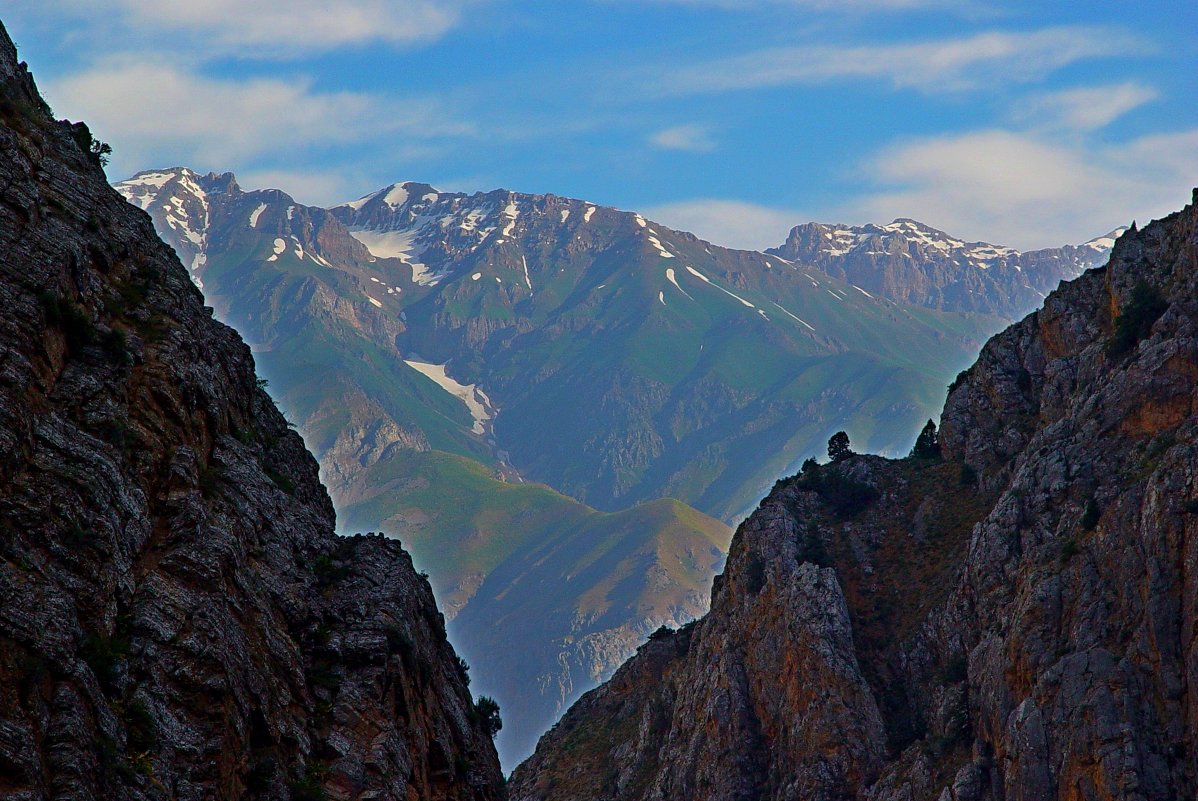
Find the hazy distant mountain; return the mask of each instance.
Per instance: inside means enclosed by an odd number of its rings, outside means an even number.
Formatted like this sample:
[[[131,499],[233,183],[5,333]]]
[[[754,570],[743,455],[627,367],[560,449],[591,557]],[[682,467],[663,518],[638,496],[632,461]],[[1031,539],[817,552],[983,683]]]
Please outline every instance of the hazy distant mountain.
[[[942,310],[989,313],[1014,321],[1041,305],[1043,298],[1063,280],[1072,279],[1085,270],[1105,262],[1115,239],[1127,229],[1121,228],[1083,244],[1021,252],[1011,248],[979,242],[966,242],[911,219],[898,219],[887,225],[846,226],[809,223],[794,227],[783,245],[767,252],[811,266],[882,297]]]
[[[625,212],[577,200],[499,191],[477,195],[445,194],[419,184],[399,184],[331,210],[303,206],[277,190],[242,192],[233,177],[175,169],[141,173],[117,187],[152,216],[160,233],[178,250],[220,317],[251,342],[271,389],[316,452],[346,530],[383,530],[402,537],[454,618],[449,628],[476,662],[476,690],[495,693],[510,711],[498,744],[507,761],[529,750],[537,734],[578,694],[609,674],[654,627],[681,623],[698,613],[731,531],[685,504],[730,522],[841,427],[862,447],[902,452],[998,319],[905,306],[775,256],[724,249]]]
[[[414,284],[382,299],[405,314],[399,346],[437,363],[451,362],[455,379],[483,387],[500,412],[493,425],[496,441],[518,471],[604,510],[654,498],[671,495],[730,522],[748,508],[796,459],[821,449],[829,433],[842,426],[880,450],[902,451],[942,395],[942,387],[999,322],[896,305],[773,256],[722,248],[625,212],[576,200],[499,191],[468,196],[410,183],[395,185],[330,211],[382,262],[406,266]]]

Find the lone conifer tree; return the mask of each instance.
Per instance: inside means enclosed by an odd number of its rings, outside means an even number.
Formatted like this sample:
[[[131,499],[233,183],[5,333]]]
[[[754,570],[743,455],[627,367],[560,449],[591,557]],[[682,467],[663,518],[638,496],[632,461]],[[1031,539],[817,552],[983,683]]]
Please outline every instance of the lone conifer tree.
[[[846,432],[840,430],[830,438],[828,442],[828,456],[833,462],[838,461],[852,455],[849,438]]]
[[[929,419],[919,435],[911,452],[911,456],[926,459],[939,459],[941,455],[941,450],[939,442],[937,429],[935,423]]]

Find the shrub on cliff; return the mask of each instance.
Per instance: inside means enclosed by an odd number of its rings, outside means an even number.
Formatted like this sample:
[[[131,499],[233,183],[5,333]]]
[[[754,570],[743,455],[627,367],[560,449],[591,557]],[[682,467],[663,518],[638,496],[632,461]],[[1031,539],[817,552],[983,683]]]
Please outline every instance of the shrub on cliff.
[[[1148,336],[1152,326],[1168,307],[1168,303],[1156,288],[1144,281],[1139,281],[1132,290],[1131,296],[1115,322],[1115,330],[1107,348],[1108,356],[1119,357],[1131,351],[1140,341]]]

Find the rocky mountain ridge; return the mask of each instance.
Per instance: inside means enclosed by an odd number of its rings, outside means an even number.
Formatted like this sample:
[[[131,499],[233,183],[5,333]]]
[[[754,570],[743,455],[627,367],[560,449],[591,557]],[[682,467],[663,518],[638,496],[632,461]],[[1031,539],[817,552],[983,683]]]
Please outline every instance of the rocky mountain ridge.
[[[488,706],[476,706],[428,586],[398,544],[373,536],[337,538],[330,498],[318,481],[316,463],[257,382],[251,352],[232,330],[214,320],[174,254],[156,237],[151,221],[108,186],[87,127],[54,122],[5,31],[0,27],[0,299],[8,312],[0,317],[0,754],[0,794],[6,798],[217,799],[495,799],[503,795]]]
[[[1198,707],[1191,689],[1198,657],[1198,586],[1189,567],[1198,561],[1198,396],[1198,189],[1194,205],[1117,240],[1108,262],[1051,292],[1042,309],[993,338],[949,390],[936,454],[897,460],[851,454],[782,481],[734,536],[726,570],[713,584],[711,612],[693,625],[659,633],[605,685],[579,700],[509,783],[512,799],[757,799],[850,798],[872,801],[1161,800],[1192,797],[1198,789]]]
[[[1037,308],[1056,286],[1105,261],[1115,240],[1127,229],[1120,228],[1080,245],[1027,251],[981,242],[966,242],[912,219],[901,218],[884,225],[851,226],[809,223],[793,227],[785,243],[766,252],[790,259],[889,299],[940,309],[993,314],[1012,321]]]
[[[285,326],[298,324],[297,302],[310,308],[301,315],[338,318],[365,331],[378,347],[445,370],[456,386],[484,393],[492,410],[477,420],[441,407],[433,418],[411,410],[427,403],[405,390],[406,418],[393,421],[408,434],[422,433],[434,448],[482,459],[607,511],[669,495],[725,520],[737,519],[790,461],[779,455],[740,459],[746,431],[772,430],[772,438],[807,453],[827,435],[828,420],[851,426],[879,449],[906,448],[909,434],[925,416],[926,375],[947,381],[998,322],[990,317],[939,313],[887,301],[764,254],[729,250],[653,223],[637,214],[564,198],[499,191],[465,196],[411,183],[395,185],[328,211],[301,206],[275,190],[219,196],[225,211],[208,224],[206,260],[197,271],[219,313],[260,347],[272,347]],[[188,254],[188,235],[204,223],[196,214],[185,225],[171,209],[194,205],[177,198],[185,183],[162,178],[173,170],[140,174],[117,187],[157,216],[162,236]],[[745,368],[741,350],[763,348],[792,381],[782,385]],[[314,282],[281,298],[276,272]],[[829,393],[820,373],[838,363],[845,378]],[[225,176],[190,176],[193,183],[225,183]],[[894,405],[887,416],[876,415],[876,405]],[[880,372],[891,375],[890,383],[872,383]],[[398,385],[414,382],[390,371]]]

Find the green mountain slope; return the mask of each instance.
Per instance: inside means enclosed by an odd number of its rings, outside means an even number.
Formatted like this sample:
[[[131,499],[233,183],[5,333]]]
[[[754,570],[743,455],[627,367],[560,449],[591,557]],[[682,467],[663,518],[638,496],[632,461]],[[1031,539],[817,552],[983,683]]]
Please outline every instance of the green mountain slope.
[[[678,626],[704,613],[712,577],[720,568],[732,532],[727,526],[670,498],[649,502],[618,513],[601,513],[542,485],[500,482],[482,464],[460,456],[441,452],[404,451],[367,469],[360,481],[365,498],[340,509],[341,527],[351,531],[378,525],[400,539],[429,577],[449,621],[448,629],[461,654],[474,666],[474,691],[505,700],[504,728],[496,742],[506,762],[513,763],[530,753],[543,730],[586,690],[605,678],[659,625]]]

